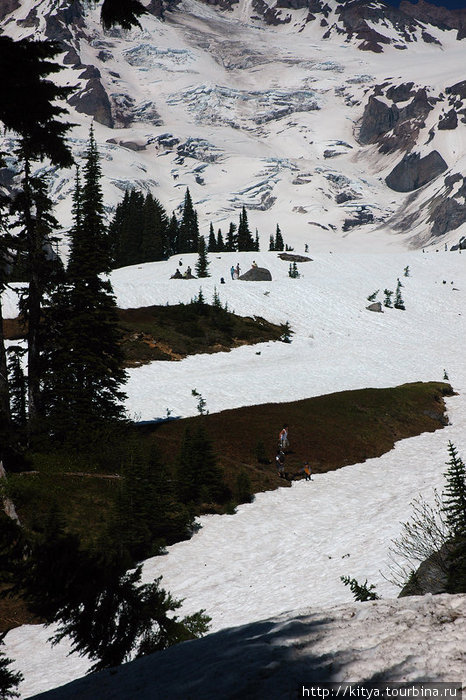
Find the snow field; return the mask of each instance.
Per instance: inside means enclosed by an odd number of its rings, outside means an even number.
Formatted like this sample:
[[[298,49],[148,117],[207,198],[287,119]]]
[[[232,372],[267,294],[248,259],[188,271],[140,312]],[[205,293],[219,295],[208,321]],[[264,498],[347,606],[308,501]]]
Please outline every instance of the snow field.
[[[448,439],[465,455],[466,371],[462,350],[465,334],[465,254],[447,252],[427,253],[416,252],[363,254],[355,240],[353,251],[310,253],[314,261],[298,264],[302,279],[288,278],[288,263],[278,259],[275,253],[210,254],[212,278],[182,282],[168,279],[177,266],[180,258],[117,270],[111,276],[118,302],[123,307],[189,301],[201,288],[209,301],[216,285],[222,301],[241,315],[261,315],[274,322],[289,321],[295,333],[292,344],[265,343],[224,353],[192,356],[176,363],[158,362],[131,370],[127,388],[129,413],[144,421],[165,416],[166,407],[179,416],[195,415],[197,409],[190,390],[195,387],[204,397],[211,412],[270,401],[289,401],[339,390],[398,385],[403,382],[441,380],[445,368],[458,395],[446,399],[450,424],[444,429],[399,442],[392,451],[379,458],[314,477],[313,483],[295,482],[291,488],[258,494],[253,504],[241,505],[235,515],[201,517],[202,528],[191,540],[169,547],[167,555],[146,561],[143,572],[145,582],[163,574],[162,584],[176,597],[184,598],[183,615],[204,608],[212,618],[212,632],[305,606],[331,607],[352,598],[339,579],[344,574],[374,583],[382,596],[395,596],[398,590],[385,580],[389,542],[400,534],[400,523],[410,518],[410,502],[421,493],[430,501],[434,487],[442,489]],[[40,626],[26,626],[11,631],[6,638],[6,652],[27,678],[21,686],[22,698],[59,685],[84,674],[87,661],[68,654],[66,643],[52,649],[45,641],[53,632]],[[382,315],[365,310],[367,296],[377,289],[395,288],[397,276],[401,278],[406,311],[387,309]],[[272,271],[273,282],[254,283],[230,280],[229,267],[239,261],[243,273],[253,260]],[[196,256],[184,256],[182,266],[194,265]],[[411,277],[402,277],[407,264]],[[218,284],[222,275],[227,284]]]

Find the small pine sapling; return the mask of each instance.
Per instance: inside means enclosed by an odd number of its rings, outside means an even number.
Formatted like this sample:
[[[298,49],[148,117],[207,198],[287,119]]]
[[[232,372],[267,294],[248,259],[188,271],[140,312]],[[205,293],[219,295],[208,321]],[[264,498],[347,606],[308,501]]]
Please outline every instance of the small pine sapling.
[[[199,415],[207,415],[210,413],[209,412],[206,408],[206,401],[202,395],[194,388],[195,389],[192,389],[191,393],[193,397],[197,398],[197,408]]]
[[[407,265],[404,269],[404,273],[403,273],[405,277],[409,277],[410,275],[409,265],[408,267]]]
[[[285,343],[291,343],[291,335],[292,333],[290,325],[288,321],[286,321],[286,323],[282,325],[282,334],[280,338],[281,341]]]
[[[359,584],[355,578],[351,578],[347,576],[341,576],[340,578],[345,586],[349,586],[355,600],[360,602],[364,602],[370,600],[375,600],[379,599],[379,595],[376,593],[374,584],[368,585],[367,579],[363,584]]]
[[[384,299],[384,306],[388,308],[392,308],[392,303],[391,298],[393,294],[393,291],[388,289],[384,289],[385,298]]]
[[[372,293],[372,294],[367,297],[367,301],[372,302],[374,302],[380,290],[376,290],[376,291]]]
[[[443,379],[449,381],[449,377],[445,368],[443,371]]]
[[[405,306],[402,297],[401,293],[401,289],[403,286],[399,279],[398,278],[395,296],[394,308],[401,310],[405,310]]]
[[[222,308],[222,306],[218,292],[216,287],[214,287],[214,291],[212,303],[213,306],[218,308]]]

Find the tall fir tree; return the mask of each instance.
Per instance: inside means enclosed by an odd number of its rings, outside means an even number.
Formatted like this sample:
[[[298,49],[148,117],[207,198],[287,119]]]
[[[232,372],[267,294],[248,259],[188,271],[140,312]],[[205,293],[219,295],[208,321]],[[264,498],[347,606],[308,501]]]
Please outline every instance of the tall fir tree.
[[[167,258],[180,252],[179,247],[179,226],[178,221],[174,212],[173,212],[168,225],[167,230],[167,251],[166,249]]]
[[[260,243],[259,236],[257,228],[256,227],[254,246],[254,250],[257,252],[261,251],[260,250]]]
[[[43,411],[41,400],[41,371],[42,335],[40,326],[45,295],[51,291],[61,270],[59,260],[53,252],[51,245],[55,241],[54,232],[58,227],[58,223],[52,213],[53,205],[47,193],[47,183],[40,177],[32,176],[30,162],[26,155],[24,162],[22,186],[11,206],[12,215],[16,216],[16,226],[19,230],[17,236],[18,249],[24,253],[25,269],[27,285],[20,298],[19,308],[23,320],[27,325],[28,427],[30,440],[37,430]]]
[[[237,235],[237,251],[253,251],[255,248],[254,240],[251,234],[249,227],[247,214],[245,206],[243,206],[239,218],[239,223]]]
[[[203,236],[200,236],[198,243],[198,257],[195,268],[198,277],[203,278],[210,276],[208,270],[210,264],[208,260],[207,255],[205,240]]]
[[[283,251],[284,249],[284,243],[281,231],[279,226],[277,223],[276,229],[274,245],[274,250],[279,251]]]
[[[225,250],[225,245],[221,229],[219,227],[217,234],[217,251],[220,252],[224,252]]]
[[[275,239],[273,235],[271,234],[269,238],[269,251],[275,251]]]
[[[209,252],[217,252],[218,250],[217,244],[217,240],[215,236],[214,230],[212,222],[210,222],[208,244],[207,248]]]
[[[9,359],[8,364],[10,397],[10,405],[11,417],[13,421],[18,427],[22,428],[26,425],[27,411],[26,397],[27,391],[26,379],[21,364],[21,358],[25,352],[21,347],[18,346],[9,348]]]
[[[138,262],[150,262],[162,260],[168,256],[168,246],[167,237],[168,219],[165,210],[159,201],[149,193],[145,199],[143,207],[143,221],[141,247],[140,256]]]
[[[183,214],[179,225],[178,248],[179,248],[178,253],[184,253],[197,252],[198,246],[199,232],[197,212],[194,209],[189,187],[186,191],[183,207]]]
[[[44,326],[47,342],[44,358],[43,392],[49,429],[59,443],[70,443],[78,447],[90,439],[91,433],[96,440],[98,433],[107,423],[123,418],[123,413],[121,385],[126,381],[126,374],[122,367],[123,360],[115,301],[110,280],[101,274],[111,270],[111,253],[104,221],[99,158],[92,130],[85,162],[79,226],[76,219],[71,232],[71,251],[67,281],[59,284],[51,295],[44,316]]]
[[[448,451],[450,458],[446,464],[448,468],[445,474],[446,484],[443,495],[443,509],[446,521],[453,536],[466,536],[466,468],[464,462],[459,456],[455,445],[449,440],[448,447]]]
[[[232,222],[230,222],[229,228],[226,241],[226,252],[234,252],[238,250],[237,229],[236,225]]]

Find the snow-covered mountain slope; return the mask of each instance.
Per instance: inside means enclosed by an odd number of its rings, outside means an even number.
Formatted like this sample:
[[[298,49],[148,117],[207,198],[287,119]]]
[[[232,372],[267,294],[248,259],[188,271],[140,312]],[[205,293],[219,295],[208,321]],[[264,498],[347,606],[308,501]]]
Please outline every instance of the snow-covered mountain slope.
[[[407,684],[433,681],[464,684],[464,650],[466,643],[466,596],[433,596],[362,603],[335,607],[331,609],[302,609],[294,613],[226,630],[197,641],[189,642],[123,666],[118,669],[97,674],[40,696],[41,700],[125,700],[133,699],[209,700],[220,697],[249,699],[307,697],[305,690],[320,682],[352,683],[401,681]]]
[[[230,281],[228,271],[233,261],[246,271],[252,259],[252,253],[210,255],[212,277],[202,280],[169,280],[180,259],[116,270],[112,277],[119,305],[128,307],[190,300],[201,289],[208,300],[217,286],[222,302],[242,315],[259,315],[281,322],[289,320],[295,333],[291,344],[267,343],[212,355],[198,355],[176,363],[158,362],[131,370],[128,386],[128,410],[133,417],[149,420],[165,416],[167,407],[176,415],[194,415],[197,409],[190,390],[195,387],[205,398],[210,411],[269,401],[286,401],[345,389],[396,385],[406,381],[441,380],[445,369],[458,396],[447,398],[448,427],[397,443],[394,450],[379,458],[315,477],[313,483],[297,482],[289,489],[260,494],[253,504],[240,506],[234,516],[203,516],[201,530],[188,542],[175,544],[166,555],[145,562],[144,580],[163,574],[163,584],[175,597],[184,598],[183,614],[205,608],[213,620],[212,629],[218,630],[307,606],[330,608],[351,598],[339,577],[346,574],[375,584],[383,596],[395,596],[398,590],[386,580],[390,542],[400,534],[400,523],[410,519],[410,502],[420,494],[431,501],[433,488],[442,489],[449,439],[466,456],[466,369],[462,349],[466,333],[464,310],[466,305],[465,252],[360,252],[361,234],[353,233],[338,251],[312,254],[313,261],[299,264],[301,279],[288,278],[288,264],[271,253],[254,254],[258,264],[272,270],[272,282]],[[6,651],[26,677],[22,689],[23,697],[60,685],[86,673],[87,661],[67,654],[70,646],[63,644],[53,649],[45,642],[53,630],[30,626],[11,631],[6,638]],[[379,289],[394,288],[398,276],[404,285],[401,291],[407,310],[385,309],[383,314],[366,311],[367,296]],[[313,432],[308,437],[308,454],[289,456],[290,466],[313,454]],[[270,426],[271,442],[281,426]],[[183,266],[193,263],[189,256],[183,256]],[[402,275],[409,266],[409,277]]]
[[[82,156],[90,123],[94,118],[103,164],[106,198],[109,214],[128,186],[151,190],[170,211],[178,207],[189,185],[205,234],[211,220],[216,228],[228,225],[243,204],[250,210],[250,223],[259,229],[264,249],[278,221],[290,246],[311,242],[323,232],[332,241],[359,227],[365,234],[365,248],[371,249],[374,230],[388,231],[415,247],[447,241],[454,244],[466,231],[465,186],[463,176],[466,161],[464,40],[458,40],[458,29],[424,15],[423,22],[377,2],[324,3],[314,0],[295,9],[281,8],[293,19],[275,26],[268,25],[254,3],[242,0],[228,10],[188,0],[166,10],[162,21],[159,7],[142,19],[142,30],[102,32],[98,11],[78,3],[17,0],[0,24],[3,31],[15,37],[31,36],[58,39],[63,45],[61,82],[78,87],[70,102],[70,120],[78,124],[71,133],[76,157]],[[51,172],[53,194],[63,226],[69,225],[73,172]],[[361,22],[391,36],[381,52],[361,51]],[[324,33],[323,20],[330,26]]]

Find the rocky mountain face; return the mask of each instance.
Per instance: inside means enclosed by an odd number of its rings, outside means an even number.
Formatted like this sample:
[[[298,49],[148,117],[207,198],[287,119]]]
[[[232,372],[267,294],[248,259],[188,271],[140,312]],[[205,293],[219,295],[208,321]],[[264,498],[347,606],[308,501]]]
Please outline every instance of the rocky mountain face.
[[[392,231],[414,246],[436,245],[441,237],[454,246],[466,234],[466,155],[463,144],[466,119],[466,77],[463,68],[466,10],[448,10],[423,2],[402,2],[398,9],[383,2],[322,0],[226,0],[188,1],[182,6],[174,0],[149,0],[140,31],[102,30],[97,9],[79,0],[40,0],[32,5],[24,0],[4,0],[0,9],[0,31],[15,38],[32,36],[61,42],[62,81],[76,87],[68,102],[76,157],[82,155],[89,125],[94,120],[102,158],[109,214],[126,188],[133,186],[152,191],[168,209],[178,209],[185,187],[190,187],[202,221],[209,219],[220,227],[244,205],[258,214],[255,222],[265,242],[279,221],[289,244],[296,245],[350,232]],[[65,228],[68,224],[73,173],[50,171],[52,190]],[[12,160],[0,173],[3,187],[14,186],[14,166]]]

